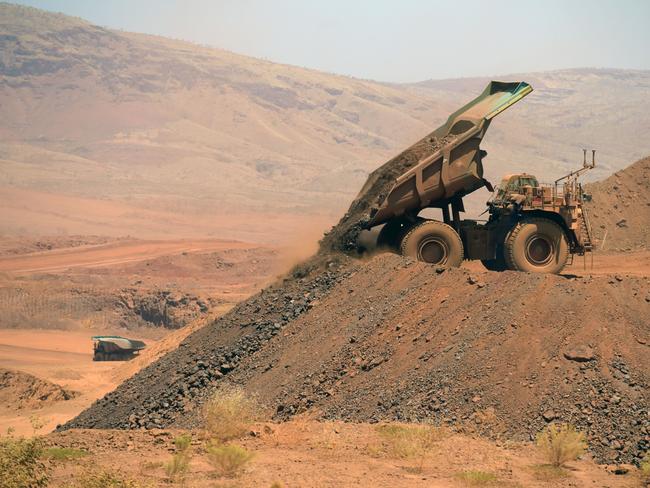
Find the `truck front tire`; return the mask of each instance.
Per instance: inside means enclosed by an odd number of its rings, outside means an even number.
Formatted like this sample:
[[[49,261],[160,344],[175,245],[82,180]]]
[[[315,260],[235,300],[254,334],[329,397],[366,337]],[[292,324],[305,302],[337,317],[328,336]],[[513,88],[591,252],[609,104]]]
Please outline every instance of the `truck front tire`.
[[[457,267],[461,265],[464,255],[464,251],[462,242],[457,232],[450,226],[441,222],[430,220],[426,220],[411,228],[402,239],[400,247],[401,255],[432,264],[453,267]]]
[[[513,270],[540,273],[559,273],[567,263],[569,252],[569,246],[563,229],[556,223],[551,220],[540,218],[532,218],[520,221],[506,239],[504,247],[505,260],[508,268]]]

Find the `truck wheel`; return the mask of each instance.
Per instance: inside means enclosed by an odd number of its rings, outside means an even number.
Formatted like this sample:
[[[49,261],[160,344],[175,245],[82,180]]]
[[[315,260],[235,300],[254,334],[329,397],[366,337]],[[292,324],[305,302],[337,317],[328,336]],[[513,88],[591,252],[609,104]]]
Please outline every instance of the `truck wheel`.
[[[496,249],[496,257],[493,259],[481,260],[481,261],[485,268],[491,271],[504,271],[508,269],[504,254],[503,245],[498,245]]]
[[[400,248],[402,255],[432,264],[454,267],[460,266],[462,262],[464,254],[463,244],[457,232],[450,226],[441,222],[430,220],[426,220],[411,228],[402,239]]]
[[[557,224],[551,220],[539,218],[532,218],[520,221],[507,238],[505,242],[505,260],[508,267],[514,270],[541,273],[558,273],[565,267],[569,253],[569,246],[563,229]]]

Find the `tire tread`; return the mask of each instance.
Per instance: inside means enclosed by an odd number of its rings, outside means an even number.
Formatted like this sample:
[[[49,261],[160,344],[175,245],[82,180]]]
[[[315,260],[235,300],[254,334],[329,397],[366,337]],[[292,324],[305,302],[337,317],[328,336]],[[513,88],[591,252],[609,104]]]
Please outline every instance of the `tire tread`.
[[[445,223],[433,220],[423,220],[423,221],[415,225],[408,230],[403,237],[400,243],[399,250],[400,248],[400,254],[404,256],[406,251],[406,247],[408,243],[408,241],[417,230],[424,226],[434,224],[448,228],[452,231],[454,238],[459,246],[461,253],[461,262],[464,257],[464,247],[461,239],[457,232],[452,227]]]
[[[563,229],[555,222],[550,219],[542,218],[536,217],[538,218],[529,218],[521,220],[508,235],[505,241],[504,250],[504,257],[508,269],[518,271],[525,271],[517,267],[513,253],[514,249],[514,244],[517,237],[526,224],[549,223],[558,228],[562,235],[566,239]],[[569,254],[567,246],[565,256],[560,257],[560,260],[566,263]],[[556,272],[559,273],[565,265]]]

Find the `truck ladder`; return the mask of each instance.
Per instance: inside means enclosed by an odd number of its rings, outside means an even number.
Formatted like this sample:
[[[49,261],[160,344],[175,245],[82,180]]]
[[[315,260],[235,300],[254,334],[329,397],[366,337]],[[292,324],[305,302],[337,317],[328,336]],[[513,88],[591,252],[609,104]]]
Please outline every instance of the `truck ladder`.
[[[585,252],[589,252],[593,251],[593,245],[592,230],[587,211],[583,206],[580,227],[581,225],[581,235],[582,243]]]

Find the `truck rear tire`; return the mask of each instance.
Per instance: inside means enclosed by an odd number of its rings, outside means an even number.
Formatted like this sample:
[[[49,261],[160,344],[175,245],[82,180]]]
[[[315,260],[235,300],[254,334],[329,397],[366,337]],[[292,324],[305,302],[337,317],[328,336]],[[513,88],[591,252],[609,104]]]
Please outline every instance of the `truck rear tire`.
[[[460,266],[463,260],[464,254],[463,244],[460,237],[456,231],[450,226],[441,222],[430,220],[426,220],[411,228],[402,239],[400,247],[401,254],[408,257],[432,264],[454,267]]]
[[[563,229],[556,223],[551,220],[542,218],[532,218],[520,221],[506,239],[504,248],[505,260],[509,269],[521,271],[540,273],[559,273],[567,263],[569,252],[569,246]]]

